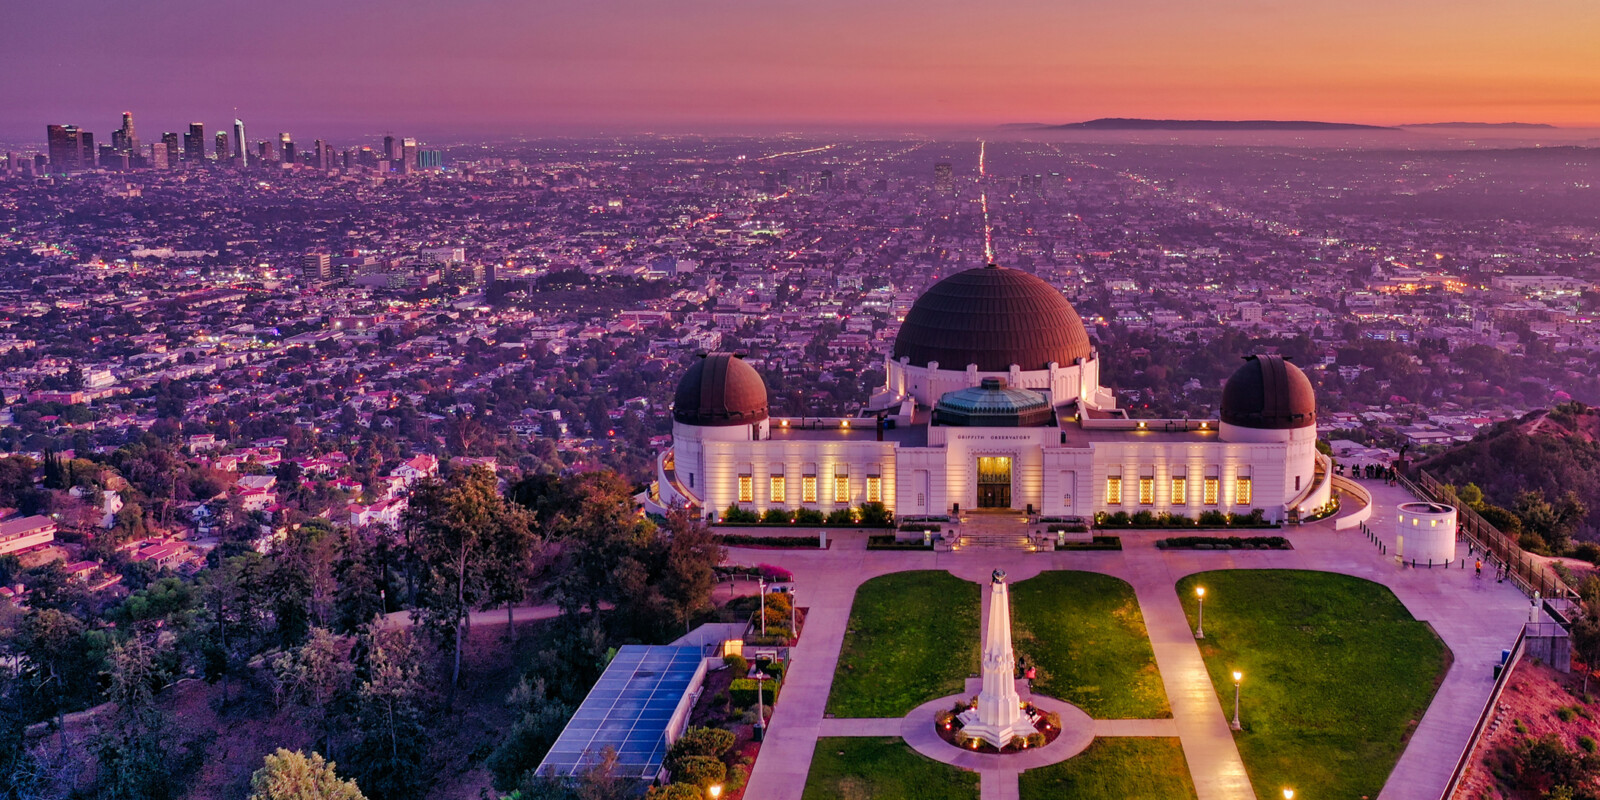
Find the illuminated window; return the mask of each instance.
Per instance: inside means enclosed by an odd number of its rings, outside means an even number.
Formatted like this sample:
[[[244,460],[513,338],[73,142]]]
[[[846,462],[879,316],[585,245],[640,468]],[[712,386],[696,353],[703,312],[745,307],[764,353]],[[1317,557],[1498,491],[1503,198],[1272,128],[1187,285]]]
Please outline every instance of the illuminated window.
[[[1173,477],[1171,485],[1171,504],[1176,505],[1186,505],[1187,501],[1186,490],[1186,477]]]
[[[866,502],[873,503],[882,502],[882,481],[881,477],[869,476],[866,480]]]
[[[1155,498],[1154,479],[1149,477],[1141,477],[1139,483],[1139,502],[1143,505],[1150,505],[1154,504]]]
[[[850,484],[848,474],[836,474],[834,480],[834,502],[837,504],[848,504],[850,501]]]
[[[807,503],[814,503],[818,502],[818,489],[816,476],[812,475],[802,477],[802,502]]]
[[[786,485],[785,476],[781,475],[773,475],[770,479],[770,502],[777,504],[786,503]]]
[[[1203,503],[1206,505],[1217,505],[1219,502],[1219,480],[1215,477],[1208,477],[1204,479],[1203,488]]]
[[[739,502],[746,503],[754,502],[753,478],[749,475],[741,475],[738,479],[738,498]]]
[[[1120,505],[1122,502],[1122,478],[1119,476],[1111,476],[1107,478],[1107,484],[1106,501],[1108,505]]]
[[[1252,480],[1248,477],[1241,477],[1236,479],[1236,504],[1242,506],[1249,505],[1252,500]]]

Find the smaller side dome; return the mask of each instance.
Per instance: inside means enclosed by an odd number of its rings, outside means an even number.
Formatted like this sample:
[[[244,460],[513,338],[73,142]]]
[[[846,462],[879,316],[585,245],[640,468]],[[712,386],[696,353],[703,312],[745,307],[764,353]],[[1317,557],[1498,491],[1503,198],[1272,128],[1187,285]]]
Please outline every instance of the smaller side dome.
[[[764,382],[755,369],[731,353],[710,353],[692,365],[678,384],[675,394],[673,414],[675,421],[688,425],[705,426],[731,426],[758,423],[768,418],[768,398]]]
[[[1258,356],[1245,356],[1245,363],[1228,380],[1223,389],[1220,417],[1222,422],[1239,427],[1268,430],[1283,430],[1316,426],[1316,402],[1313,387],[1304,372],[1281,356],[1274,355]]]
[[[969,427],[1034,427],[1047,425],[1053,420],[1053,410],[1048,400],[1040,393],[1025,389],[1007,387],[1004,379],[996,377],[982,378],[981,385],[949,392],[940,397],[934,409],[934,421],[941,425]]]

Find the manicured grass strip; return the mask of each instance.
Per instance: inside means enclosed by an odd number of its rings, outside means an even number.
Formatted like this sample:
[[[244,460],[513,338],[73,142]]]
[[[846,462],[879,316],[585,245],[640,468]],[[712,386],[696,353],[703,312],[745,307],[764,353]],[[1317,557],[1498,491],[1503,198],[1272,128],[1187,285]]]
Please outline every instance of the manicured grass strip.
[[[978,774],[929,759],[917,753],[898,738],[818,738],[802,800],[978,800]]]
[[[978,670],[980,587],[941,571],[913,571],[882,576],[863,583],[856,593],[826,712],[838,717],[900,717],[925,702],[963,691],[965,678]]]
[[[1197,797],[1181,745],[1177,738],[1099,738],[1082,753],[1066,761],[1024,772],[1019,776],[1020,800],[1179,800]]]
[[[1114,577],[1096,573],[1073,571],[1048,571],[1012,586],[1013,640],[1017,653],[1038,668],[1034,691],[1070,702],[1099,719],[1164,718],[1172,715],[1135,592],[1129,584]]]
[[[1243,672],[1241,720],[1245,729],[1234,736],[1258,798],[1275,800],[1287,786],[1305,797],[1377,797],[1449,666],[1452,655],[1427,624],[1416,621],[1387,587],[1356,577],[1322,572],[1278,570],[1227,570],[1184,577],[1176,587],[1193,625],[1196,585],[1207,588],[1202,653],[1224,710],[1231,718],[1234,692],[1231,671]]]

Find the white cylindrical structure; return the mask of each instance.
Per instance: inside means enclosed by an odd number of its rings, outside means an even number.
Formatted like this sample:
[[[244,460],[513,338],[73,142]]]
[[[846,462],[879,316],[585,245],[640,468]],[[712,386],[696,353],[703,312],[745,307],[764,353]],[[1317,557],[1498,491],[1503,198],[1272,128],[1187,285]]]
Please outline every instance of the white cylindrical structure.
[[[1448,564],[1454,560],[1456,551],[1457,510],[1449,505],[1427,502],[1412,502],[1399,505],[1397,513],[1395,545],[1396,554],[1402,562],[1419,566]]]

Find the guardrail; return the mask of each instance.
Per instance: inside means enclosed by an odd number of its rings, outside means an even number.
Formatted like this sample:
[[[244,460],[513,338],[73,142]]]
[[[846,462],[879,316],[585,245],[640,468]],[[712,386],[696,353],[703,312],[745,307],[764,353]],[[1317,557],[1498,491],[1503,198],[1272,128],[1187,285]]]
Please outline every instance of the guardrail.
[[[1526,628],[1518,636],[1512,647],[1511,654],[1501,672],[1483,708],[1445,789],[1439,800],[1451,800],[1466,772],[1467,768],[1488,723],[1516,665],[1520,660],[1524,647]]]
[[[1345,476],[1336,474],[1333,479],[1333,488],[1345,496],[1352,496],[1362,502],[1364,506],[1361,510],[1335,517],[1334,524],[1335,530],[1345,530],[1359,527],[1363,523],[1370,519],[1373,512],[1373,499],[1370,492],[1356,481]]]
[[[1447,487],[1425,471],[1418,470],[1419,485],[1401,476],[1397,476],[1400,484],[1420,498],[1448,504],[1457,508],[1460,534],[1479,550],[1505,565],[1514,585],[1531,598],[1536,594],[1546,598],[1560,598],[1573,597],[1576,593],[1551,569],[1542,565],[1527,554],[1515,540],[1503,533],[1473,510],[1462,505],[1452,491],[1446,491]]]

